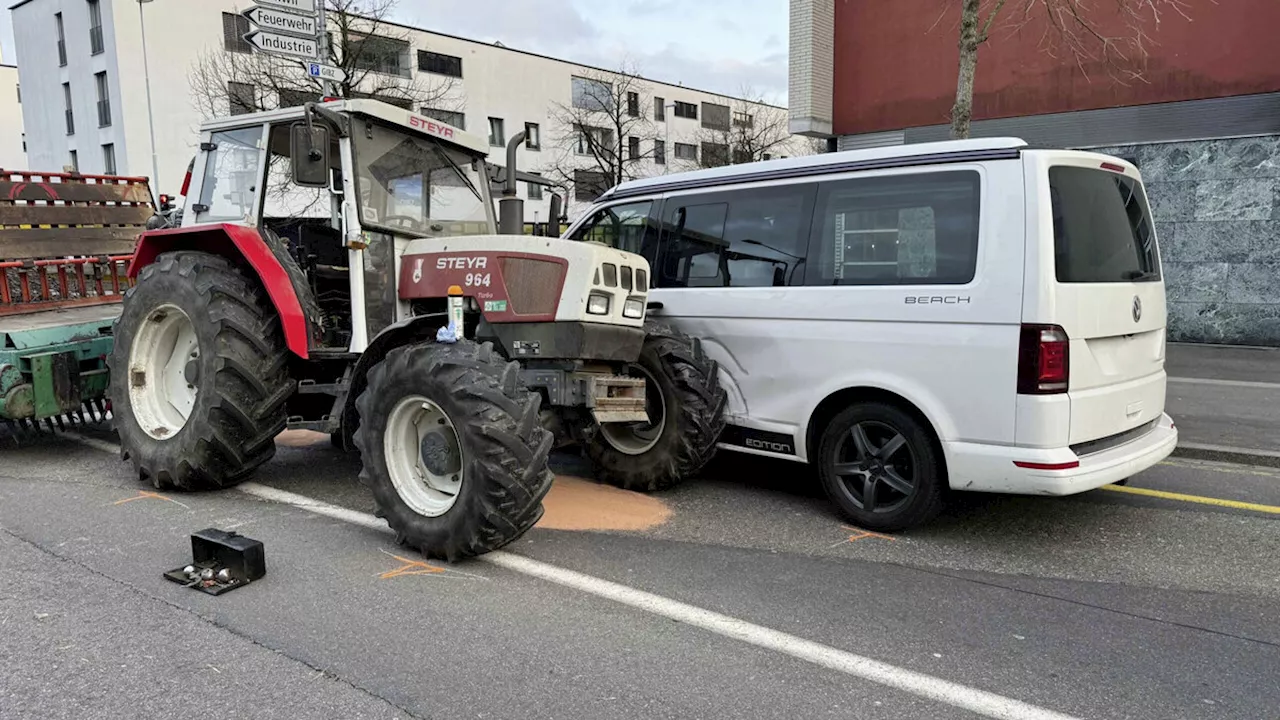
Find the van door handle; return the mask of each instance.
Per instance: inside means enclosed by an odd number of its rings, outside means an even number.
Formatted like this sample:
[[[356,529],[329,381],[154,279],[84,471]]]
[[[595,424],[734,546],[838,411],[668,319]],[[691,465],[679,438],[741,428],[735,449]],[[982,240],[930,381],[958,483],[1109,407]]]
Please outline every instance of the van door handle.
[[[657,301],[647,302],[647,310],[651,312],[656,311],[661,311],[664,307],[664,303]]]

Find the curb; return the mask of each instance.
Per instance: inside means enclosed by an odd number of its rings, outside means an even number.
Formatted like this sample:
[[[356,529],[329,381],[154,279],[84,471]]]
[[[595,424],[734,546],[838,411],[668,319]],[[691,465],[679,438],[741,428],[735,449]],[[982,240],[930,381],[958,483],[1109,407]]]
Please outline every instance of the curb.
[[[1245,448],[1207,444],[1180,442],[1173,452],[1173,456],[1193,459],[1280,468],[1280,451]]]

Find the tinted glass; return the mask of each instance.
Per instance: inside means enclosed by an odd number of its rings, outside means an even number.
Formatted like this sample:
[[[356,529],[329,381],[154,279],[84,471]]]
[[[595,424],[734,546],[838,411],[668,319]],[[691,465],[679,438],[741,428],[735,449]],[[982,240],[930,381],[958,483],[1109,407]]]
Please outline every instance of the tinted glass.
[[[890,177],[862,178],[820,184],[805,284],[822,285],[965,284],[974,278],[977,257],[980,208],[980,177],[975,171],[953,171]]]
[[[1121,174],[1099,169],[1063,166],[1050,168],[1049,173],[1054,225],[1056,278],[1060,283],[1100,283],[1158,281],[1160,277],[1156,240],[1146,199],[1139,182]]]
[[[652,204],[650,200],[635,203],[611,206],[598,212],[575,232],[571,240],[599,242],[624,251],[643,255],[652,263],[656,254],[654,236],[650,231],[649,217]]]
[[[722,192],[704,196],[675,198],[667,201],[664,222],[666,231],[659,287],[763,287],[802,284],[813,190],[813,185],[793,185],[755,190]]]

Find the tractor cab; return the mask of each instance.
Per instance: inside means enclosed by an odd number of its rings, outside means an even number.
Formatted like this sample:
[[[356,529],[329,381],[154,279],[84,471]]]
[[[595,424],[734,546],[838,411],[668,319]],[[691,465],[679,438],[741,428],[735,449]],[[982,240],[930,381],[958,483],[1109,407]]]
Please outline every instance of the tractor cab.
[[[505,178],[505,170],[487,163],[488,141],[417,113],[377,101],[355,99],[227,117],[211,121],[202,128],[201,152],[192,165],[193,179],[180,220],[183,230],[228,223],[259,229],[270,246],[287,251],[308,280],[319,311],[318,348],[360,351],[382,330],[406,316],[407,308],[399,307],[395,285],[397,262],[413,240],[494,235],[499,232],[492,182]],[[518,172],[520,181],[547,183],[538,176]],[[364,299],[353,304],[353,292]]]

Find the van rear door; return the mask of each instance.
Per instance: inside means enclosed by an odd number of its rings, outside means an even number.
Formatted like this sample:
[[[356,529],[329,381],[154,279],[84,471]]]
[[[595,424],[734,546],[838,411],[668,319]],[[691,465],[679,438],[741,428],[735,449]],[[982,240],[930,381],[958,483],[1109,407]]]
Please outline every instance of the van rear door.
[[[1125,161],[1088,153],[1060,153],[1046,163],[1052,222],[1052,236],[1043,238],[1041,258],[1052,243],[1051,322],[1065,330],[1070,342],[1068,395],[1070,402],[1069,444],[1075,446],[1138,431],[1162,417],[1165,401],[1165,351],[1166,303],[1157,240],[1145,192],[1137,169]],[[1086,454],[1088,446],[1076,450]]]

